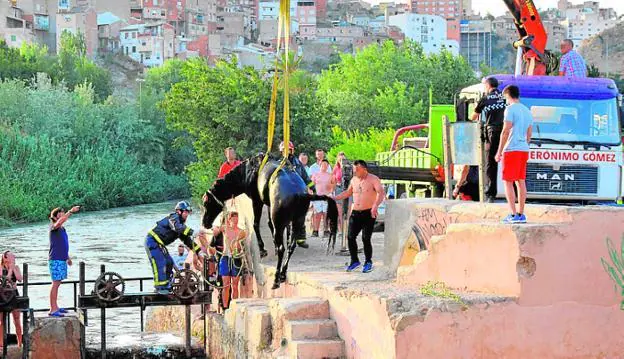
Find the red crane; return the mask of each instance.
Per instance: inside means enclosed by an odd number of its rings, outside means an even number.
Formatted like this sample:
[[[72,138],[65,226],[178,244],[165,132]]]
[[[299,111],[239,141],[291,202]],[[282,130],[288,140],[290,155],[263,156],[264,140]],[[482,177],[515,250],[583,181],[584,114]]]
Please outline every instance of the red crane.
[[[547,59],[545,55],[545,50],[548,37],[538,11],[534,4],[533,0],[503,0],[508,8],[515,21],[515,25],[521,38],[513,44],[515,48],[522,48],[523,55],[522,55],[525,65],[522,73],[528,75],[546,75],[546,69]]]

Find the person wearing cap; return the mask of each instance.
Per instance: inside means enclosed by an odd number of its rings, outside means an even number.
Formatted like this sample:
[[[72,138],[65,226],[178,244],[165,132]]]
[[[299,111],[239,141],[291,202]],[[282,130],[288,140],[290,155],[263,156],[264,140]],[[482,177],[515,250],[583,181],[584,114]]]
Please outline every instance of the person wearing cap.
[[[298,157],[294,155],[295,148],[293,143],[289,141],[289,153],[288,158],[290,162],[293,166],[295,171],[299,175],[310,190],[311,191],[315,191],[314,183],[309,177],[305,167],[300,161]],[[293,222],[293,237],[299,247],[305,248],[309,248],[309,246],[306,242],[305,221],[305,217],[300,218],[296,218]],[[280,151],[283,152],[284,148],[284,142],[281,142],[279,146]]]
[[[160,294],[169,294],[171,290],[171,282],[174,262],[166,247],[177,239],[179,239],[190,249],[195,253],[194,260],[197,262],[201,261],[201,246],[193,241],[197,233],[185,224],[188,217],[192,211],[190,204],[186,201],[182,201],[177,203],[174,209],[175,212],[170,214],[156,223],[156,226],[151,229],[146,236],[145,247],[151,265],[154,278],[154,284],[156,292]],[[200,267],[202,263],[193,263],[196,267]]]
[[[483,114],[484,130],[483,139],[485,143],[486,160],[485,169],[487,180],[485,190],[486,202],[494,202],[498,192],[497,184],[498,172],[498,163],[495,159],[499,146],[500,138],[502,132],[504,115],[506,104],[504,97],[498,89],[499,82],[495,77],[492,76],[484,78],[482,82],[484,86],[485,94],[475,108],[472,118],[473,121],[477,121]]]
[[[72,261],[69,255],[69,245],[68,236],[66,231],[64,225],[72,214],[76,213],[80,210],[80,206],[74,206],[67,212],[61,207],[54,208],[50,213],[49,218],[50,222],[49,231],[49,241],[50,245],[48,262],[52,283],[50,294],[50,309],[49,316],[58,317],[63,317],[67,310],[58,306],[58,289],[62,280],[67,279],[68,266],[72,266]]]

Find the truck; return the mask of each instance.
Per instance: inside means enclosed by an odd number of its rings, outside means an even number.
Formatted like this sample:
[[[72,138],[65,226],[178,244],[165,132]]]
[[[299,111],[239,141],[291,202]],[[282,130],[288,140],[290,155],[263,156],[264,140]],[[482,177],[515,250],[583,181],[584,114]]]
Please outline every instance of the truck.
[[[517,49],[516,73],[494,75],[499,81],[501,89],[511,84],[520,87],[521,102],[529,108],[534,118],[534,124],[527,169],[527,190],[529,199],[563,202],[603,202],[620,201],[624,192],[622,129],[622,99],[614,80],[603,78],[568,78],[553,76],[546,76],[548,59],[544,51],[546,34],[538,14],[532,1],[504,0],[515,19],[521,39],[514,44]],[[483,84],[476,84],[462,89],[457,95],[454,105],[430,105],[429,122],[421,127],[410,126],[398,130],[390,152],[377,153],[375,172],[382,177],[384,184],[395,190],[394,197],[441,197],[444,187],[442,129],[442,118],[446,115],[451,122],[469,118],[484,92]],[[426,137],[405,139],[400,150],[396,140],[403,131],[427,128]],[[497,197],[504,197],[500,165]],[[411,169],[414,175],[411,179],[407,169]],[[430,173],[429,179],[424,177],[423,173]]]

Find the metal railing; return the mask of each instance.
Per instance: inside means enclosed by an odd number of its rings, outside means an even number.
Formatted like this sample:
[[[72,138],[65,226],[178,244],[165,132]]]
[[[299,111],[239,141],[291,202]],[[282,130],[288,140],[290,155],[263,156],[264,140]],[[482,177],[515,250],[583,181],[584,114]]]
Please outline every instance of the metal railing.
[[[64,308],[67,310],[77,312],[78,294],[78,284],[81,282],[78,280],[65,280],[61,282],[61,286],[66,285],[72,285],[73,289],[73,306]],[[139,282],[139,291],[143,292],[144,285],[143,281],[153,282],[153,277],[135,277],[131,278],[124,278],[124,282]],[[29,282],[28,285],[29,287],[38,286],[51,286],[52,282],[50,281],[40,282]],[[144,330],[144,314],[145,308],[142,307],[140,313],[141,332],[145,331]],[[47,312],[50,308],[32,308],[32,312]],[[85,280],[85,283],[90,283],[94,284],[96,280]],[[23,286],[23,283],[17,283],[18,287]],[[10,331],[10,326],[6,328]]]

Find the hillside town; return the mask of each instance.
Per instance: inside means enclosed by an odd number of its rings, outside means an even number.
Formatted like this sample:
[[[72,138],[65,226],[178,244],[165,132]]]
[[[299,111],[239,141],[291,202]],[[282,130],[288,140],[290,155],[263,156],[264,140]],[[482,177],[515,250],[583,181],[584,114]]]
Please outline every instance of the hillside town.
[[[204,57],[212,61],[223,56],[235,56],[240,64],[262,68],[271,62],[277,40],[279,1],[247,0],[1,0],[0,12],[5,18],[0,23],[0,35],[10,47],[20,47],[22,43],[37,43],[46,46],[52,54],[57,51],[61,33],[65,31],[84,34],[88,56],[92,58],[108,54],[124,55],[146,67],[158,66],[170,58]],[[335,53],[353,52],[372,43],[390,40],[400,43],[407,38],[421,44],[426,53],[434,53],[446,50],[454,54],[461,54],[476,70],[482,65],[503,69],[510,67],[513,62],[513,51],[497,51],[511,45],[518,37],[511,14],[495,17],[489,14],[473,13],[471,0],[412,0],[408,3],[384,2],[375,5],[359,0],[294,0],[290,3],[292,46],[306,63],[325,62]],[[615,26],[619,19],[614,9],[601,7],[598,1],[589,1],[573,6],[569,1],[559,0],[557,8],[542,10],[541,15],[549,37],[547,49],[555,50],[562,39],[569,38],[578,43]]]

